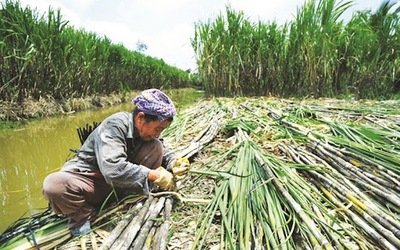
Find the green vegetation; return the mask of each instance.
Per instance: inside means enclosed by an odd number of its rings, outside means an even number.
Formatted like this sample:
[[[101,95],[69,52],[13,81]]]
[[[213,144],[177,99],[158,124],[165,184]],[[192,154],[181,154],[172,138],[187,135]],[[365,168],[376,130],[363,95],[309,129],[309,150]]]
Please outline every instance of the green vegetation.
[[[260,21],[256,23],[250,21],[243,12],[236,12],[229,7],[226,8],[226,15],[220,14],[216,19],[197,23],[192,44],[197,56],[199,72],[207,95],[228,96],[269,95],[287,97],[291,96],[302,97],[324,97],[353,96],[357,98],[387,98],[400,92],[400,15],[400,8],[394,9],[394,2],[385,0],[375,12],[367,11],[354,13],[346,24],[341,19],[344,12],[352,5],[353,1],[318,0],[307,0],[303,6],[299,8],[294,20],[279,26],[276,22],[264,23]]]
[[[3,131],[5,129],[10,129],[18,127],[19,122],[18,124],[18,122],[10,121],[3,121],[5,122],[0,121],[0,131]]]
[[[62,18],[59,10],[55,11],[50,8],[47,14],[41,16],[35,11],[29,8],[22,8],[19,2],[5,0],[0,11],[0,69],[0,100],[19,103],[28,97],[38,100],[43,97],[51,96],[57,100],[94,95],[103,95],[153,87],[160,88],[180,88],[193,85],[194,81],[188,72],[167,65],[164,61],[147,56],[135,51],[131,51],[120,45],[112,44],[108,37],[100,38],[96,34],[80,30],[76,30]]]

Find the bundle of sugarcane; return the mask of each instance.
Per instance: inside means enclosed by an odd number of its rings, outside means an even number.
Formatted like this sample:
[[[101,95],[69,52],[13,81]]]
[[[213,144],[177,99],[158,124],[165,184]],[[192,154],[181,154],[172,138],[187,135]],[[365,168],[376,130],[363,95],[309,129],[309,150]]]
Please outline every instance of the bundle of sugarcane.
[[[375,152],[383,140],[387,143],[381,146],[384,151],[379,154],[391,158],[387,154],[389,144],[386,137],[378,138],[381,135],[387,135],[379,131],[372,133],[371,128],[359,127],[358,133],[347,133],[347,135],[354,135],[350,138],[346,136],[345,140],[332,136],[326,136],[317,135],[325,138],[324,142],[317,139],[312,135],[313,132],[297,124],[294,124],[284,121],[285,125],[306,136],[311,140],[309,147],[312,154],[299,153],[297,149],[286,146],[284,151],[289,153],[298,163],[307,164],[318,162],[322,162],[327,170],[322,173],[315,171],[307,171],[303,172],[315,185],[319,187],[328,198],[339,208],[343,209],[353,222],[383,247],[389,249],[395,249],[400,247],[400,236],[399,232],[400,228],[399,217],[393,211],[398,211],[400,196],[397,195],[399,188],[398,181],[400,176],[375,162],[375,166],[378,166],[380,171],[367,167],[362,168],[360,160],[366,163],[370,163],[374,162],[352,153],[348,154],[344,149],[339,149],[334,146],[329,144],[329,140],[349,149],[357,147],[359,153],[363,149],[368,152],[371,148],[365,147],[365,143],[376,145]],[[392,207],[391,211],[380,205],[376,205],[376,201],[387,207]],[[351,203],[351,208],[345,208],[344,203]],[[396,162],[396,159],[390,159],[386,158],[386,163],[392,161]],[[360,132],[362,131],[369,135],[375,135],[371,138]],[[363,135],[367,140],[361,140],[359,135]],[[398,154],[398,151],[389,151],[393,154]],[[314,160],[309,160],[311,154]],[[342,123],[341,128],[345,127]]]
[[[179,157],[185,157],[189,158],[197,154],[217,136],[220,130],[224,126],[222,117],[226,114],[223,111],[209,102],[203,102],[195,106],[180,112],[171,125],[162,133],[167,145],[172,144]]]
[[[133,210],[125,215],[124,217],[105,240],[100,249],[166,249],[167,238],[170,221],[171,212],[173,200],[168,197],[161,197],[159,198],[150,196],[142,203],[137,203]],[[161,221],[159,217],[162,212]]]
[[[295,161],[302,164],[323,164],[325,168],[323,172],[309,170],[301,172],[316,186],[323,192],[330,201],[337,206],[337,209],[342,209],[356,225],[364,230],[368,234],[370,238],[378,242],[383,247],[390,249],[395,249],[399,247],[399,234],[400,224],[397,216],[388,210],[376,205],[372,197],[359,189],[356,185],[358,182],[353,178],[345,175],[333,168],[333,165],[318,156],[299,148],[295,148],[290,145],[280,145],[281,150],[287,154]],[[350,204],[347,208],[344,204],[346,203]]]
[[[93,125],[86,124],[84,127],[77,128],[77,131],[79,139],[81,143],[82,144],[83,144],[92,131],[101,123],[99,122],[93,122]]]
[[[26,249],[51,249],[71,238],[68,230],[66,226],[67,222],[66,218],[56,215],[48,209],[42,213],[38,213],[28,217],[22,218],[2,233],[1,237],[0,248],[5,250]]]

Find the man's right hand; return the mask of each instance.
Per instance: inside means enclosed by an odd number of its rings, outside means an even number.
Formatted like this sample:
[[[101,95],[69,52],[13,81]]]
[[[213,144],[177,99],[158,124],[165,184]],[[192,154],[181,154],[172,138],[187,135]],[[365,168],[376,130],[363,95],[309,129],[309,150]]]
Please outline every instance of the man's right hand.
[[[156,169],[158,171],[159,175],[157,179],[152,182],[156,184],[160,187],[160,188],[166,191],[170,191],[175,189],[176,187],[175,182],[173,176],[174,175],[162,167],[160,167]]]

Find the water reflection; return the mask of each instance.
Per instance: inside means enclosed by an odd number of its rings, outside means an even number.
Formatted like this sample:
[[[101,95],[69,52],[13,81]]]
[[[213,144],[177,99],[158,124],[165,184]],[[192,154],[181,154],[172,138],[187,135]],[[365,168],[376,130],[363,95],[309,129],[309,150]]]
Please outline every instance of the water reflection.
[[[0,203],[2,208],[0,212],[0,232],[2,232],[13,222],[21,217],[29,215],[43,210],[48,205],[41,193],[43,180],[49,173],[58,171],[65,161],[73,156],[70,149],[77,149],[80,145],[76,130],[78,127],[82,127],[86,124],[91,124],[95,121],[100,122],[105,118],[113,113],[120,111],[131,111],[133,105],[129,103],[121,105],[97,110],[80,112],[72,115],[53,118],[48,118],[38,121],[32,122],[20,129],[7,132],[0,136]]]

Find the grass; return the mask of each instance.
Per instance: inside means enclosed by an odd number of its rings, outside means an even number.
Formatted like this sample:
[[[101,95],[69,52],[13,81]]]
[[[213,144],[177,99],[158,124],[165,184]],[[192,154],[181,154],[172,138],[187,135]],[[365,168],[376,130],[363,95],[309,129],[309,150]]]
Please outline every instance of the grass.
[[[173,100],[175,105],[177,109],[183,109],[187,108],[195,103],[200,99],[204,97],[204,91],[197,90],[192,88],[184,88],[180,89],[176,89],[168,90],[165,91],[169,97]]]
[[[19,122],[13,121],[1,121],[0,124],[0,131],[2,131],[6,129],[12,129],[17,128],[20,124]]]

